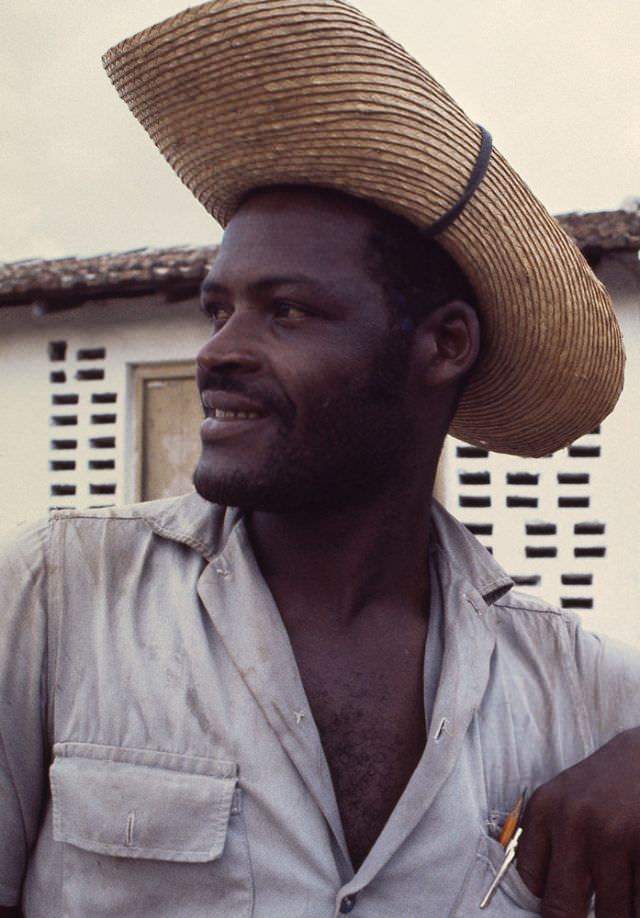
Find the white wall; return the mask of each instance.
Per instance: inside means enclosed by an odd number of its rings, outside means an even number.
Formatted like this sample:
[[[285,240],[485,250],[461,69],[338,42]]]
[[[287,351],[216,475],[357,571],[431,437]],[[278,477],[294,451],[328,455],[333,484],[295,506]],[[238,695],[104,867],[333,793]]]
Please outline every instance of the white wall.
[[[594,628],[604,630],[640,646],[640,566],[638,553],[640,544],[640,263],[636,257],[620,255],[607,260],[600,273],[601,278],[612,294],[624,336],[627,358],[624,389],[618,405],[606,423],[606,452],[603,458],[603,470],[599,477],[597,498],[609,520],[609,558],[601,567],[601,586]]]
[[[599,456],[572,456],[567,449],[537,461],[491,453],[487,458],[459,456],[457,450],[465,445],[448,438],[443,456],[441,482],[445,505],[460,519],[473,527],[491,528],[491,532],[478,536],[511,575],[538,583],[523,583],[521,589],[578,612],[591,629],[608,633],[640,645],[640,566],[637,560],[637,547],[640,542],[640,476],[637,471],[640,448],[640,265],[635,254],[621,253],[606,257],[598,272],[613,297],[625,339],[627,362],[625,389],[615,410],[598,431],[581,438],[575,445],[601,451]],[[537,500],[536,507],[507,507],[507,499],[517,497]],[[536,484],[509,484],[508,476],[526,474],[537,476]],[[568,497],[589,501],[586,507],[559,507],[559,501]],[[469,498],[490,501],[490,507],[464,507]],[[588,477],[588,483],[567,483],[566,475]],[[542,550],[555,553],[552,557],[527,557],[527,548],[530,554]],[[555,532],[536,534],[542,523],[555,526]],[[584,551],[605,551],[602,557],[584,556]],[[484,475],[487,483],[475,483],[472,478]],[[566,582],[578,578],[592,583]]]
[[[11,530],[17,524],[44,516],[50,506],[76,506],[129,501],[132,497],[132,404],[131,367],[137,363],[192,360],[208,332],[208,321],[199,313],[196,300],[171,305],[149,297],[136,299],[107,301],[37,318],[29,307],[4,308],[1,312],[0,365],[2,369],[0,444],[0,534]],[[48,361],[49,341],[67,341],[67,359],[62,363]],[[106,360],[76,361],[78,349],[105,347]],[[115,436],[115,449],[95,450],[88,445],[93,437]],[[76,380],[76,372],[87,368],[104,369],[104,380]],[[50,472],[49,462],[74,458],[77,469],[67,472]],[[77,450],[52,451],[49,443],[55,439],[77,439]],[[114,495],[90,495],[88,486],[111,482],[117,487]],[[76,484],[76,496],[51,496],[52,484]],[[91,395],[103,392],[116,393],[116,405],[91,403]],[[53,406],[50,400],[56,394],[78,395],[78,404]],[[90,459],[114,460],[114,470],[88,470]],[[77,414],[77,426],[52,426],[51,418]],[[117,420],[112,424],[91,424],[91,416],[115,412]],[[65,371],[68,380],[62,384],[51,384],[50,372]]]

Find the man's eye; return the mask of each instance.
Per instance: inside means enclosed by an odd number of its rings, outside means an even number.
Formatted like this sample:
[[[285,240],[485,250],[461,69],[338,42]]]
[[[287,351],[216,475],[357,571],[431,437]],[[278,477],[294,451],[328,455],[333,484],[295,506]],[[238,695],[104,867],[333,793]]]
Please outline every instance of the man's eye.
[[[298,306],[284,301],[279,301],[274,306],[274,315],[278,318],[293,320],[297,320],[305,318],[310,314]]]
[[[203,311],[210,320],[215,330],[217,330],[222,327],[231,316],[232,312],[231,308],[229,306],[214,304],[203,304]]]

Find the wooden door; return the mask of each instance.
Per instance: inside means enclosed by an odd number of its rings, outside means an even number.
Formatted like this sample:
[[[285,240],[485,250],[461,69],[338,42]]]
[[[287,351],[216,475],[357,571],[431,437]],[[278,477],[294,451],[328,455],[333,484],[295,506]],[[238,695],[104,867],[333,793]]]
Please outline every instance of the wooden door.
[[[189,363],[142,365],[135,368],[136,402],[137,456],[136,499],[149,500],[179,495],[192,489],[192,476],[200,454],[200,441],[199,430],[203,415],[195,380],[195,366]]]

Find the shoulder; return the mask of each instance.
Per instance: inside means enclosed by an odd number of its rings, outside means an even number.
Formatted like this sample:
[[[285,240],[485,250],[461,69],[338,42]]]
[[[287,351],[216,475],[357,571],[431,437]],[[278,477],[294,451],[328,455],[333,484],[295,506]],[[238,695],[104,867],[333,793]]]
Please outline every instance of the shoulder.
[[[573,687],[580,705],[586,712],[596,744],[601,745],[621,731],[640,725],[640,649],[607,636],[590,631],[575,614],[563,611],[537,598],[512,590],[494,603],[498,635],[503,634],[510,646],[517,642],[518,660],[534,658],[545,678],[557,681],[553,671],[561,666],[565,678]]]
[[[532,614],[542,616],[551,616],[550,621],[575,622],[575,616],[564,612],[557,607],[540,598],[514,589],[511,589],[493,603],[498,610],[515,614]]]
[[[151,501],[139,502],[116,506],[96,508],[62,509],[53,510],[50,514],[48,522],[54,525],[58,523],[73,525],[92,525],[96,522],[106,524],[113,522],[147,523],[151,525],[157,520],[161,520],[168,516],[174,516],[179,513],[181,508],[193,495],[187,494],[181,496]]]
[[[523,666],[525,660],[538,671],[547,672],[552,668],[563,668],[567,677],[576,671],[576,647],[579,635],[582,630],[580,621],[574,613],[564,611],[538,597],[510,589],[492,603],[488,613],[494,625],[498,647],[515,654],[519,666]]]
[[[117,557],[125,558],[148,550],[152,547],[179,550],[189,549],[208,559],[219,553],[240,518],[238,510],[208,503],[194,492],[179,497],[107,508],[60,510],[53,511],[48,518],[16,529],[0,540],[0,576],[6,585],[7,578],[22,581],[40,576],[48,569],[55,574],[77,559]]]
[[[157,538],[190,548],[208,558],[218,552],[239,518],[239,511],[207,502],[194,492],[178,497],[100,509],[67,510],[53,511],[49,521],[50,529],[57,533],[56,538],[64,543],[74,538],[88,541],[104,552],[114,541],[122,547],[134,543],[149,542]]]
[[[26,570],[32,573],[41,567],[46,554],[49,539],[50,527],[50,520],[44,519],[34,523],[20,526],[9,532],[4,534],[0,541],[0,573],[4,578],[16,575],[23,577]]]
[[[486,612],[488,623],[495,633],[496,649],[499,659],[515,674],[531,673],[537,679],[547,679],[552,671],[562,673],[562,677],[577,686],[576,659],[576,642],[581,623],[574,614],[565,612],[540,598],[511,589],[489,604]]]
[[[515,589],[510,589],[492,603],[496,616],[500,619],[512,618],[522,627],[529,625],[534,628],[548,628],[573,633],[580,625],[578,617],[574,614],[562,610],[539,597],[524,593]]]

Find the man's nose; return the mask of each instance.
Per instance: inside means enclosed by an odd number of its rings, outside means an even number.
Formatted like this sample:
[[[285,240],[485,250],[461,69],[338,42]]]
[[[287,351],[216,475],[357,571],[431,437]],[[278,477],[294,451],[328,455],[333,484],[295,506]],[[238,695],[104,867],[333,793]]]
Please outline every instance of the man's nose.
[[[208,339],[200,350],[196,358],[197,364],[205,370],[211,371],[232,370],[248,373],[256,372],[262,366],[263,356],[259,334],[248,316],[240,316],[235,312],[225,323],[220,330],[216,332]]]

